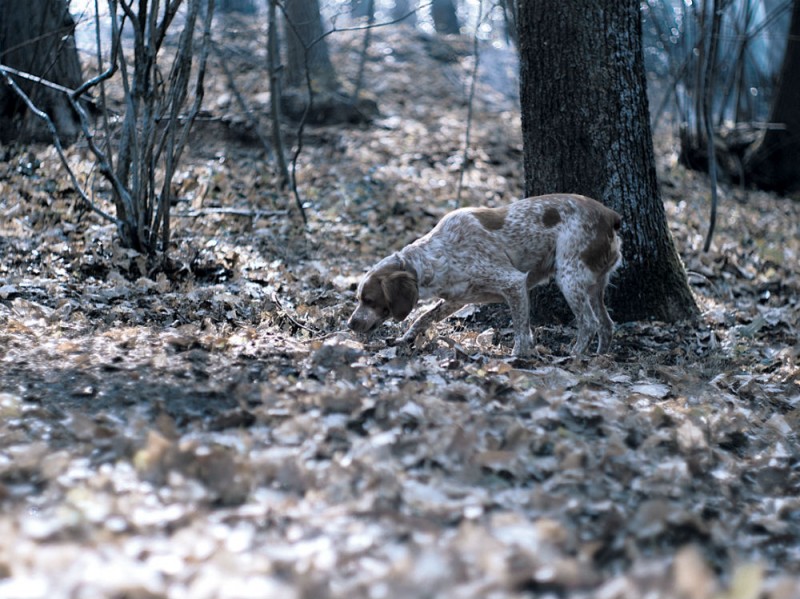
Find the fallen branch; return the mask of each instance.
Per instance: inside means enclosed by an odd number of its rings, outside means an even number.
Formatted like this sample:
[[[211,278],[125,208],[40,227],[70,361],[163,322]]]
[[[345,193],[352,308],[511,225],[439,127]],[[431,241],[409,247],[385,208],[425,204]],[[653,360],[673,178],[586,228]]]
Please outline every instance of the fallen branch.
[[[288,210],[253,210],[233,208],[227,208],[221,207],[219,208],[205,208],[184,212],[174,213],[174,217],[189,218],[194,218],[207,215],[212,215],[216,214],[255,218],[268,218],[288,215]]]

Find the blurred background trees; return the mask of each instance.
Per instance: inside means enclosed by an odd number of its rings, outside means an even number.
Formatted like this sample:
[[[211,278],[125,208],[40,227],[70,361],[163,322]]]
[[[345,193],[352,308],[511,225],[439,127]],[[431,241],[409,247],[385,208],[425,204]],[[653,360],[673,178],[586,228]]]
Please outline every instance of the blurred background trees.
[[[708,171],[708,137],[705,120],[709,120],[717,164],[723,180],[787,192],[800,186],[799,170],[772,167],[797,160],[797,105],[790,96],[796,97],[800,72],[798,41],[800,3],[796,0],[704,0],[690,2],[658,0],[644,4],[646,60],[650,74],[654,124],[668,120],[680,128],[680,159],[687,167]],[[704,113],[703,102],[706,90],[710,99],[707,118]]]
[[[537,8],[536,21],[554,23],[553,14],[567,20],[559,29],[565,35],[598,33],[597,51],[585,51],[573,59],[552,52],[553,32],[538,25],[529,31],[523,49],[523,91],[534,76],[540,88],[558,92],[554,72],[570,83],[575,94],[548,113],[541,102],[524,103],[527,168],[540,164],[526,182],[527,191],[582,190],[605,199],[632,195],[622,179],[608,176],[609,159],[591,151],[592,145],[614,144],[625,131],[600,132],[596,121],[576,120],[568,126],[560,109],[574,107],[577,98],[609,100],[616,92],[618,103],[641,119],[648,106],[640,103],[640,88],[630,97],[596,74],[598,56],[629,70],[636,86],[645,87],[639,68],[620,48],[627,38],[644,53],[652,127],[672,127],[679,132],[681,161],[693,168],[707,170],[710,145],[723,180],[785,191],[798,188],[798,116],[798,16],[800,0],[651,0],[641,4],[626,3],[624,25],[613,19],[598,21],[588,6],[582,11],[564,2]],[[233,56],[223,41],[249,35],[266,52],[267,5],[247,0],[216,0],[225,17],[211,25],[213,5],[199,0],[146,1],[112,0],[109,11],[102,2],[52,0],[5,0],[0,6],[0,67],[55,124],[62,144],[80,137],[87,142],[105,182],[88,185],[82,192],[85,201],[97,205],[108,197],[123,245],[151,253],[169,246],[169,206],[175,201],[170,183],[203,97],[204,31],[215,41],[222,62]],[[477,34],[479,52],[515,52],[522,17],[533,18],[531,7],[514,0],[479,7],[479,0],[276,0],[276,44],[269,61],[258,57],[251,69],[263,69],[263,92],[269,93],[270,73],[280,98],[279,109],[260,114],[248,106],[249,120],[266,129],[284,130],[295,153],[302,148],[301,123],[332,126],[367,125],[378,115],[380,80],[362,80],[364,61],[390,60],[390,53],[377,53],[371,46],[370,27],[403,27],[448,61],[454,55],[448,44],[470,54],[471,44],[457,44]],[[0,137],[7,143],[51,137],[15,90],[4,79],[0,83]],[[582,171],[600,173],[592,187],[583,184],[569,161],[555,164],[546,172],[541,139],[529,132],[558,126],[547,134],[581,160]],[[364,43],[346,56],[334,56],[330,40],[341,30],[360,32]],[[93,95],[91,112],[83,121],[68,90]],[[549,49],[546,57],[533,71],[525,53]],[[104,91],[109,84],[124,90],[124,99],[109,103]],[[284,152],[275,141],[264,152],[271,162]],[[76,20],[83,50],[79,62],[72,33]],[[650,169],[647,147],[630,156]],[[638,224],[646,221],[649,210],[626,215]],[[342,66],[358,62],[357,75],[343,75]],[[642,17],[644,26],[641,32],[630,23]],[[236,92],[236,71],[230,71],[232,90]],[[653,202],[655,190],[639,193]],[[618,52],[608,45],[619,36]],[[624,9],[608,5],[610,15]],[[654,239],[653,230],[638,239]],[[436,111],[436,105],[414,109]]]

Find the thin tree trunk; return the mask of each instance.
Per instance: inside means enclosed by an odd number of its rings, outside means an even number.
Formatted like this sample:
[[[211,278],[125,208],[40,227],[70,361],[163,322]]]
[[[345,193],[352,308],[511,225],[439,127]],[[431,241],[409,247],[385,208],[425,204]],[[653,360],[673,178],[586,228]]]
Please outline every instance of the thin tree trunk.
[[[800,102],[800,24],[800,0],[795,0],[785,55],[781,70],[779,86],[771,112],[770,122],[781,126],[768,129],[753,151],[745,157],[745,175],[747,180],[763,188],[784,192],[793,191],[800,188]]]
[[[529,196],[553,192],[574,192],[591,196],[618,211],[623,217],[623,263],[608,291],[609,304],[615,320],[654,319],[672,321],[696,315],[697,310],[669,231],[657,186],[642,49],[642,37],[639,0],[577,0],[559,3],[519,2],[521,97],[526,192]],[[569,312],[553,287],[534,293],[533,310],[535,318],[550,318],[556,300],[562,307],[558,312]]]
[[[710,205],[709,226],[704,245],[704,252],[709,250],[716,224],[717,204],[718,200],[717,179],[717,162],[715,148],[712,117],[712,98],[715,87],[715,67],[722,14],[718,6],[717,0],[711,0],[710,27],[706,58],[703,68],[703,105],[702,120],[704,128],[704,137],[706,145],[711,196]]]

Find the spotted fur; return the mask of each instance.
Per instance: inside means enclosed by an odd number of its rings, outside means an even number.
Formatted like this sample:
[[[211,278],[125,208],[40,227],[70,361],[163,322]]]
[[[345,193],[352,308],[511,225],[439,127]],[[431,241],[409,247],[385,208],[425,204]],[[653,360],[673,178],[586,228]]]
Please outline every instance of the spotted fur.
[[[619,231],[621,218],[616,212],[587,197],[570,194],[554,194],[520,200],[502,208],[463,208],[445,215],[432,231],[408,246],[382,260],[366,274],[357,291],[358,305],[348,321],[350,328],[359,333],[369,332],[390,317],[401,320],[407,317],[419,299],[438,297],[439,301],[415,320],[400,341],[410,343],[433,323],[446,317],[467,304],[505,302],[510,306],[514,332],[513,356],[525,356],[533,350],[533,336],[530,329],[529,292],[531,288],[554,277],[576,318],[578,330],[573,353],[584,354],[595,335],[599,353],[609,350],[614,326],[604,304],[604,294],[610,276],[621,260]]]

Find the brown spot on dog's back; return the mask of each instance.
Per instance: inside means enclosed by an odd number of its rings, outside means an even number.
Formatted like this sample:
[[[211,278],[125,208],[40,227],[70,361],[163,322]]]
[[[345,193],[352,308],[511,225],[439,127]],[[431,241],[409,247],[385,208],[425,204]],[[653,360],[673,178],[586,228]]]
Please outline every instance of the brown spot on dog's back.
[[[550,228],[555,226],[561,222],[561,216],[558,210],[553,207],[548,207],[544,212],[542,216],[542,224],[546,227]]]
[[[503,207],[501,208],[476,208],[471,210],[471,212],[485,229],[492,231],[498,230],[502,228],[508,213],[508,207]]]

